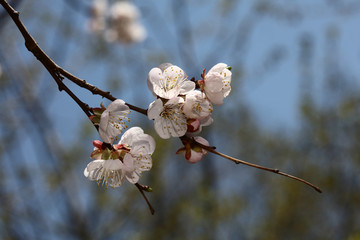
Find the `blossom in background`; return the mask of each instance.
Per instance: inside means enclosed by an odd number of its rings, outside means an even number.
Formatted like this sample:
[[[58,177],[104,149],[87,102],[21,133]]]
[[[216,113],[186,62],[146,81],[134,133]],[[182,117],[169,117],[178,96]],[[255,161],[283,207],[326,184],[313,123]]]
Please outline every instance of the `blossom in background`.
[[[88,23],[88,26],[89,30],[95,33],[98,33],[104,30],[106,26],[106,16],[107,4],[107,0],[94,0],[90,8],[90,19]]]
[[[182,153],[184,154],[186,160],[190,163],[194,163],[199,162],[202,158],[204,154],[208,154],[206,153],[208,152],[201,147],[193,143],[188,142],[184,142],[183,141],[184,147],[178,150],[177,153],[177,154]],[[209,146],[209,142],[205,139],[199,136],[195,136],[194,139],[197,142],[203,145],[208,146]]]
[[[129,108],[122,99],[118,99],[109,104],[109,105],[105,111],[101,115],[99,126],[99,134],[101,138],[104,142],[112,144],[115,137],[122,133],[123,129],[127,128],[126,122],[131,120],[127,116],[130,112]]]
[[[187,128],[187,120],[185,115],[182,111],[182,107],[184,102],[184,99],[180,97],[174,97],[166,102],[165,105],[161,99],[157,99],[150,104],[148,111],[148,118],[154,120],[154,127],[159,136],[164,139],[167,139],[171,137],[180,137],[186,134]]]
[[[148,75],[148,86],[151,92],[155,95],[162,98],[166,99],[170,99],[178,96],[179,95],[185,95],[191,91],[195,89],[195,82],[189,81],[187,76],[183,70],[177,66],[169,64],[166,64],[164,70],[160,67],[151,69]]]
[[[125,44],[129,44],[143,41],[146,37],[146,32],[145,28],[141,25],[139,21],[140,13],[136,6],[130,2],[126,1],[121,1],[113,4],[110,8],[109,23],[109,27],[106,32],[106,39],[111,42],[120,42]]]
[[[223,103],[223,99],[228,96],[231,90],[231,76],[232,74],[227,64],[223,63],[219,63],[212,67],[209,71],[205,76],[204,79],[199,81],[201,88],[205,93],[210,102],[217,105],[221,105]]]
[[[97,181],[99,185],[101,184],[115,188],[121,186],[126,179],[133,184],[137,183],[143,171],[149,171],[152,166],[152,160],[151,156],[155,149],[155,140],[149,135],[144,133],[142,129],[138,127],[132,127],[124,133],[119,143],[113,146],[113,150],[103,149],[103,144],[99,141],[94,141],[93,144],[95,148],[91,156],[95,160],[89,163],[85,169],[84,174],[88,179]]]

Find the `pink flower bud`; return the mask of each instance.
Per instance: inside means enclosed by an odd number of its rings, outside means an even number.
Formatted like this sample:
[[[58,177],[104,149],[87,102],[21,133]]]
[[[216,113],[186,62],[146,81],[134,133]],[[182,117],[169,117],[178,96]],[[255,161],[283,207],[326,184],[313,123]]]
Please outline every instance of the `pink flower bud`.
[[[187,131],[190,132],[194,132],[198,131],[198,130],[200,126],[200,121],[197,119],[189,119],[187,122]]]
[[[205,153],[206,155],[207,153],[207,151],[202,148],[195,143],[191,143],[187,141],[183,141],[184,147],[180,149],[175,153],[179,154],[182,153],[187,161],[192,164],[200,161]],[[197,142],[202,144],[206,146],[209,146],[209,142],[205,139],[201,137],[197,136],[193,139]]]

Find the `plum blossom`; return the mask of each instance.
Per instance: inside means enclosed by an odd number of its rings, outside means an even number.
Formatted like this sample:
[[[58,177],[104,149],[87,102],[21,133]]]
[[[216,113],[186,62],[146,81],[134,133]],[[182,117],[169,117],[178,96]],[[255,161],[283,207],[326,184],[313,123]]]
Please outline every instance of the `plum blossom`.
[[[192,119],[202,119],[200,120],[207,118],[212,114],[213,108],[211,104],[206,97],[205,94],[200,91],[196,90],[193,90],[186,95],[184,104],[183,109],[184,114],[189,118]]]
[[[201,88],[205,93],[210,102],[216,105],[220,105],[223,103],[223,99],[228,96],[231,90],[231,85],[230,87],[232,73],[229,69],[228,65],[224,63],[218,63],[210,69],[208,73],[205,75],[204,79],[199,81]]]
[[[148,110],[148,118],[154,120],[154,127],[159,136],[164,139],[167,139],[171,137],[180,137],[186,134],[187,128],[187,120],[185,115],[182,111],[182,107],[184,102],[184,99],[180,97],[174,97],[169,100],[164,104],[162,100],[158,99],[151,103]]]
[[[111,42],[117,41],[125,44],[129,44],[143,41],[146,37],[146,31],[144,27],[139,22],[140,13],[136,6],[131,3],[127,1],[121,1],[113,4],[110,9],[109,24],[109,28],[106,33],[107,40]]]
[[[126,122],[131,120],[127,116],[130,112],[129,108],[122,99],[118,99],[109,104],[107,108],[101,115],[99,126],[99,134],[102,140],[107,143],[113,143],[114,138],[121,133],[123,129],[127,128]]]
[[[144,133],[142,129],[138,127],[133,127],[124,133],[124,134],[118,144],[113,146],[112,152],[108,155],[104,154],[103,144],[99,141],[94,141],[93,144],[95,148],[91,156],[94,160],[88,164],[84,171],[84,175],[90,180],[94,180],[103,185],[113,187],[113,188],[121,186],[126,179],[133,184],[137,183],[143,171],[149,171],[152,166],[152,160],[151,156],[155,149],[155,140],[149,135]],[[111,151],[108,148],[107,151]]]
[[[90,180],[97,181],[98,185],[103,184],[103,185],[113,187],[113,188],[118,187],[122,185],[124,181],[124,171],[123,173],[124,163],[119,159],[110,159],[106,160],[100,159],[99,160],[95,160],[89,163],[85,169],[84,172],[84,176],[88,178]]]
[[[186,160],[190,163],[194,163],[198,162],[202,159],[203,155],[208,153],[206,150],[196,144],[185,141],[186,142],[183,142],[185,146],[177,151],[177,154],[182,153],[184,154]],[[199,136],[195,136],[194,139],[197,142],[206,146],[209,146],[209,142],[205,139]]]
[[[155,140],[149,135],[144,133],[142,129],[138,127],[133,127],[124,133],[119,142],[115,147],[115,150],[118,146],[122,146],[124,148],[129,149],[129,151],[124,157],[124,164],[128,168],[124,169],[127,180],[132,183],[136,183],[140,176],[143,171],[149,171],[152,166],[152,160],[151,156],[155,149]]]
[[[148,86],[152,93],[156,96],[166,99],[170,99],[178,96],[179,95],[185,95],[191,91],[195,89],[195,83],[188,80],[186,73],[182,69],[177,66],[169,64],[160,65],[160,68],[154,68],[149,72],[147,82],[148,80]]]
[[[89,30],[95,33],[98,33],[104,30],[106,26],[106,16],[107,4],[107,0],[94,0],[91,7],[90,8],[90,15],[91,17],[88,23],[88,26]]]

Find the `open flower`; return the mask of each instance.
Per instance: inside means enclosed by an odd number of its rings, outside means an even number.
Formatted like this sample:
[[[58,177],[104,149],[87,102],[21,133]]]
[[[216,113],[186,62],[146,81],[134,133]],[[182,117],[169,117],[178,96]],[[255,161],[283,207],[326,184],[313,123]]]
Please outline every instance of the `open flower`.
[[[142,129],[138,127],[133,127],[124,133],[120,141],[117,145],[114,145],[111,151],[107,148],[103,149],[103,144],[99,141],[93,141],[94,150],[90,157],[95,158],[95,160],[89,163],[85,169],[84,174],[88,179],[97,181],[99,185],[109,186],[114,188],[122,185],[125,179],[134,184],[138,182],[140,176],[143,171],[149,171],[152,166],[152,160],[151,156],[155,149],[155,140],[149,135],[144,133]]]
[[[97,181],[98,185],[104,185],[107,187],[109,186],[114,188],[122,185],[124,181],[124,173],[123,171],[124,167],[124,163],[119,159],[111,159],[105,160],[101,159],[99,160],[95,160],[89,163],[85,169],[84,172],[84,176],[91,180]]]
[[[155,140],[149,135],[144,133],[142,129],[138,127],[132,127],[124,133],[119,142],[115,147],[121,146],[124,148],[129,149],[128,153],[125,154],[124,159],[124,164],[127,168],[124,168],[125,176],[129,182],[134,183],[138,181],[140,176],[143,171],[149,171],[152,166],[152,160],[151,156],[155,149]]]
[[[167,101],[164,105],[162,100],[158,99],[151,103],[148,110],[148,118],[154,120],[154,127],[156,131],[161,138],[167,139],[171,137],[180,137],[186,134],[187,128],[187,120],[185,115],[182,111],[182,107],[184,102],[183,98],[179,97],[175,97]]]
[[[99,126],[99,134],[102,140],[107,143],[113,143],[114,138],[121,133],[123,129],[127,128],[126,122],[130,121],[127,116],[130,112],[129,108],[122,99],[118,99],[109,104],[109,105],[105,111],[101,115]]]
[[[193,90],[186,95],[184,104],[183,109],[184,114],[189,118],[193,119],[197,119],[201,120],[206,118],[210,116],[213,110],[213,108],[211,104],[206,97],[205,94],[200,91],[196,90]]]
[[[228,96],[231,90],[231,85],[230,87],[231,79],[232,74],[227,64],[223,63],[219,63],[212,67],[206,75],[203,80],[200,80],[200,84],[202,89],[205,93],[210,102],[217,105],[221,105],[223,103],[223,99]]]
[[[166,99],[170,99],[178,96],[179,95],[185,95],[190,91],[195,89],[195,82],[189,81],[187,76],[183,70],[177,66],[168,64],[170,65],[162,65],[167,67],[163,69],[159,68],[154,68],[149,72],[148,77],[148,85],[153,94],[162,98]]]

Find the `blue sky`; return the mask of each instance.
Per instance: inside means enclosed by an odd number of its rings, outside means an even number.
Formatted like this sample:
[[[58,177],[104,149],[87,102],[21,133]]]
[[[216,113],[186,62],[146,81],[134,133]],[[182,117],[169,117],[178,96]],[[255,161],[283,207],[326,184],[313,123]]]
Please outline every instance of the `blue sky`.
[[[177,16],[168,1],[134,1],[139,7],[142,13],[141,20],[147,29],[148,37],[144,43],[128,47],[113,44],[109,47],[119,59],[140,57],[139,61],[143,68],[133,69],[122,62],[117,65],[101,58],[87,61],[87,52],[92,52],[89,47],[95,36],[85,31],[86,17],[81,13],[75,11],[67,10],[76,21],[79,32],[74,42],[70,43],[66,61],[61,64],[72,73],[106,90],[110,87],[105,82],[110,72],[114,72],[114,77],[123,78],[129,82],[132,78],[143,79],[134,89],[128,82],[128,89],[116,91],[115,95],[145,108],[152,101],[152,97],[146,86],[146,79],[148,71],[159,64],[158,60],[146,62],[149,57],[144,55],[161,55],[163,60],[180,66],[191,76],[199,77],[203,67],[208,69],[219,61],[233,66],[234,72],[242,70],[242,79],[233,77],[233,91],[225,101],[226,109],[236,110],[236,106],[240,100],[248,103],[262,126],[268,129],[296,129],[299,123],[297,106],[300,92],[299,65],[299,40],[305,34],[310,35],[313,41],[313,57],[311,69],[314,89],[320,103],[327,100],[321,97],[324,74],[324,61],[327,57],[326,36],[330,30],[338,33],[338,47],[337,52],[340,66],[348,76],[354,78],[354,83],[358,84],[360,50],[358,45],[360,38],[358,27],[360,20],[360,14],[356,13],[345,14],[321,2],[305,1],[295,1],[290,4],[285,1],[275,1],[278,8],[285,11],[276,13],[281,17],[248,14],[254,7],[253,1],[231,2],[229,6],[235,6],[234,10],[224,14],[223,5],[216,1],[198,1],[189,3],[187,10],[188,16]],[[78,124],[86,117],[64,93],[57,93],[52,104],[54,117],[66,139],[72,136]],[[192,49],[187,49],[188,45],[184,44],[184,49],[179,51],[176,30],[184,30],[188,22],[195,31],[191,32]],[[241,21],[248,19],[252,21],[245,45],[238,48],[236,34],[241,28]],[[37,34],[42,31],[33,15],[25,14],[23,20],[35,38],[40,39]],[[55,22],[69,20],[62,18],[62,2],[46,6],[54,12]],[[282,57],[276,65],[268,61],[268,68],[264,71],[264,64],[270,52],[278,49]],[[193,51],[195,66],[186,66],[181,58],[181,51]],[[101,99],[78,90],[79,96],[93,106],[97,106]],[[52,41],[56,35],[50,28],[47,35],[50,44],[37,40],[45,50],[53,48]],[[289,21],[281,18],[293,10],[299,10],[301,18]],[[140,123],[147,118],[140,116]],[[138,100],[139,92],[143,99]],[[23,47],[24,54],[28,55]]]

